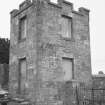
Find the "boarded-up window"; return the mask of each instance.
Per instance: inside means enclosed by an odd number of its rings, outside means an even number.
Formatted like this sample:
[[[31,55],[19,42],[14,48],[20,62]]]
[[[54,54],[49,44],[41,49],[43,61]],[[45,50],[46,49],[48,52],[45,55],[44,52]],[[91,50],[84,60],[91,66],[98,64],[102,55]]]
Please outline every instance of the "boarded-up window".
[[[19,76],[19,83],[20,91],[23,92],[25,91],[25,87],[26,77],[26,58],[21,59],[19,60],[19,64],[20,68],[19,66],[20,70],[18,71],[20,71]]]
[[[62,36],[66,38],[71,38],[72,32],[72,19],[68,17],[64,16],[62,16]]]
[[[27,38],[26,37],[26,25],[27,27],[26,21],[26,17],[27,16],[23,17],[20,19],[19,28],[19,40]]]
[[[67,81],[73,79],[73,60],[68,58],[63,58],[62,60],[63,62],[62,63],[64,75],[64,80]]]

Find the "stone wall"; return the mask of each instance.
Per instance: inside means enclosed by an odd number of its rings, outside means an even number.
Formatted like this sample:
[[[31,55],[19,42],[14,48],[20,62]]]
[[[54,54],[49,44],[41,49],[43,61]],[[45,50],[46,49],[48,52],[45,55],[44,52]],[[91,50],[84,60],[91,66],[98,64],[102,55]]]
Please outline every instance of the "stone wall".
[[[10,70],[9,74],[10,80],[9,89],[12,95],[13,93],[14,97],[15,95],[19,95],[19,77],[20,79],[19,70],[19,59],[26,57],[27,63],[27,72],[26,91],[25,95],[28,97],[33,97],[33,101],[34,99],[35,93],[37,85],[36,76],[37,78],[36,71],[37,73],[36,64],[37,64],[36,43],[37,38],[36,37],[36,9],[35,5],[27,1],[20,4],[20,10],[13,10],[11,13],[11,27],[10,44]],[[19,38],[19,19],[25,15],[27,15],[27,38],[24,40],[18,40]],[[23,5],[26,3],[28,5]],[[23,95],[24,97],[24,94],[20,94]]]
[[[105,89],[105,74],[96,74],[98,75],[93,75],[92,78],[93,84],[93,88],[100,89]]]
[[[7,89],[8,89],[8,85],[9,77],[9,65],[7,64],[0,64],[0,88]]]
[[[9,88],[12,95],[17,96],[22,96],[31,100],[32,103],[39,105],[54,105],[71,104],[75,104],[74,95],[71,93],[73,92],[71,88],[75,87],[80,82],[82,82],[86,84],[89,84],[91,80],[91,60],[90,47],[89,24],[89,10],[80,7],[78,12],[73,10],[73,4],[69,2],[61,0],[59,0],[58,4],[53,3],[48,0],[33,0],[32,2],[28,0],[27,0],[21,4],[19,10],[13,10],[11,13],[11,25],[10,48],[10,84]],[[19,59],[24,57],[26,58],[27,64],[27,78],[25,90],[25,94],[19,93]],[[74,59],[73,60],[73,78],[67,82],[64,78],[65,74],[62,67],[62,58]],[[63,27],[62,16],[65,16],[69,18],[72,18],[72,37],[70,38],[66,38],[62,36],[63,32],[62,31]],[[25,15],[27,16],[27,36],[25,40],[20,41],[18,40],[19,34],[19,18],[20,18]]]

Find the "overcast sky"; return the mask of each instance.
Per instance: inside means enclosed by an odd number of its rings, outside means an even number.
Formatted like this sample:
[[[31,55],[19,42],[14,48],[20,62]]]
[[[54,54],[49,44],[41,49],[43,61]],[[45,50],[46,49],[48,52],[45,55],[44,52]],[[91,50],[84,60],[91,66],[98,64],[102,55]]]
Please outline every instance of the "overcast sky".
[[[90,11],[90,30],[91,46],[91,52],[92,58],[91,56],[92,62],[92,71],[95,75],[98,71],[103,71],[105,74],[105,46],[104,48],[105,44],[105,10],[104,12],[105,8],[105,0],[67,0],[69,1],[73,3],[74,3],[74,9],[77,10],[77,8],[82,7],[84,7],[90,9],[91,13]],[[1,13],[0,18],[0,37],[10,38],[10,16],[9,14],[12,9],[17,9],[19,4],[24,0],[1,0],[0,5],[0,15]],[[55,0],[50,0],[53,1],[57,1]]]

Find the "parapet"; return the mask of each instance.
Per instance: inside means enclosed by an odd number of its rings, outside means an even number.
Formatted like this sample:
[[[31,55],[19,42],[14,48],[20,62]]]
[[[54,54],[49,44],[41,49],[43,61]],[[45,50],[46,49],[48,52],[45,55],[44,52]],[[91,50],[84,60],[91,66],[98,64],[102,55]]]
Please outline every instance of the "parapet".
[[[71,12],[81,15],[86,15],[84,16],[89,15],[89,11],[91,11],[83,7],[80,7],[78,11],[75,11],[73,8],[73,4],[71,2],[64,0],[57,0],[57,3],[50,2],[52,1],[50,0],[31,0],[33,1],[29,0],[26,0],[19,5],[19,10],[15,9],[11,12],[11,16],[17,16],[15,15],[21,12],[32,5],[32,4],[36,4],[38,2],[45,2],[54,6],[55,7],[65,10],[67,12],[71,11]]]
[[[62,6],[63,5],[68,5],[73,7],[73,4],[71,2],[64,0],[58,0],[58,5]]]
[[[87,16],[85,15],[89,15],[90,10],[83,7],[80,7],[78,11],[75,11],[73,7],[73,3],[70,2],[66,0],[57,0],[57,1],[56,5],[54,2],[53,4],[57,6],[63,8],[61,9],[69,8],[69,10],[72,10],[70,11],[75,13],[83,16],[83,15]],[[50,0],[48,1],[52,2]]]
[[[17,15],[17,14],[22,12],[24,10],[32,5],[32,4],[31,0],[26,0],[22,2],[19,6],[19,10],[17,9],[15,9],[10,12],[11,16],[13,16],[13,17]]]
[[[83,7],[80,7],[78,11],[75,11],[73,8],[73,3],[70,2],[66,0],[57,0],[57,3],[53,3],[49,0],[44,0],[47,1],[49,3],[54,5],[55,6],[56,4],[56,7],[59,7],[63,9],[68,8],[70,9],[68,10],[72,10],[70,11],[83,16],[83,15],[87,16],[85,15],[89,15],[90,10]]]
[[[79,9],[79,13],[80,12],[84,14],[89,15],[90,10],[83,7],[80,7]]]
[[[20,10],[16,9],[14,9],[10,12],[11,16],[15,16],[18,12]]]
[[[19,7],[20,10],[25,8],[31,4],[31,0],[26,0],[20,4]]]

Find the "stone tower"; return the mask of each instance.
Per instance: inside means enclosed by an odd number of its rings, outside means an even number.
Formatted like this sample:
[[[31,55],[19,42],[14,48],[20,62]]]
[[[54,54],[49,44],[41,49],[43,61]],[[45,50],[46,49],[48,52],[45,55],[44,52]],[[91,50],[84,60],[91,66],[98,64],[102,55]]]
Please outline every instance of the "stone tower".
[[[73,4],[67,1],[63,0],[58,0],[57,4],[53,3],[49,0],[37,0],[29,1],[31,0],[26,0],[19,6],[19,10],[14,9],[11,13],[11,24],[10,47],[10,71],[9,78],[10,76],[9,85],[9,89],[11,94],[29,99],[32,103],[37,105],[41,104],[45,105],[64,104],[73,103],[72,99],[66,100],[67,99],[65,94],[69,91],[69,97],[72,92],[72,90],[70,94],[70,89],[76,83],[82,82],[88,84],[91,79],[91,62],[90,47],[89,24],[89,10],[82,7],[77,11],[73,10]]]

